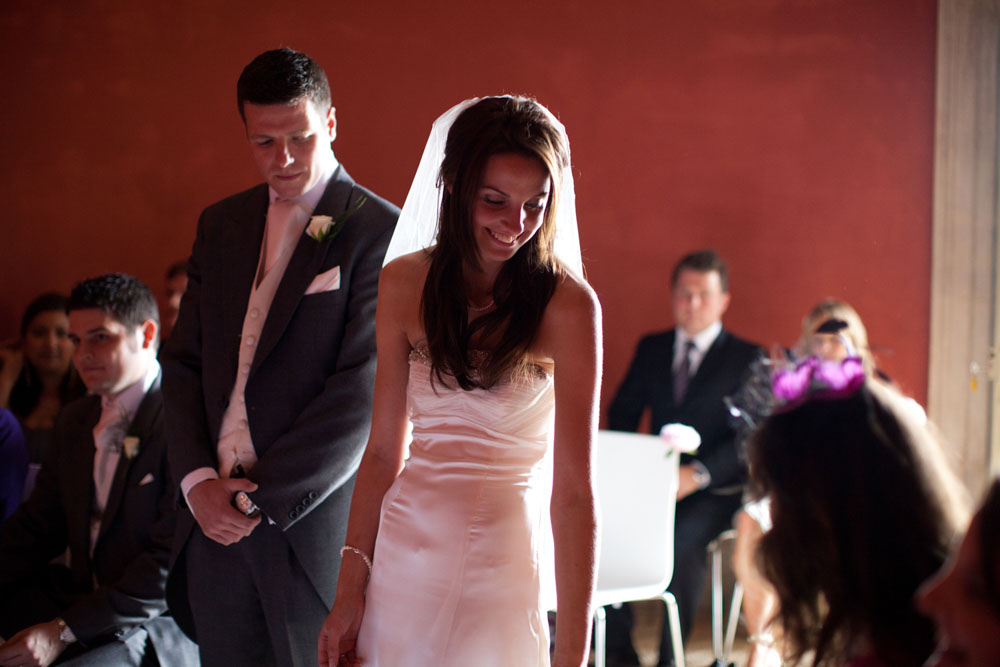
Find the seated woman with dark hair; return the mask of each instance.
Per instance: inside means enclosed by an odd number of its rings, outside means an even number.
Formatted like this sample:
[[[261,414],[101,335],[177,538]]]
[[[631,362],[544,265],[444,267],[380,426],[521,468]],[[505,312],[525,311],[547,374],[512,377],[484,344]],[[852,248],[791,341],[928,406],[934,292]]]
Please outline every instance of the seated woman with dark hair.
[[[769,501],[766,497],[746,505],[736,516],[737,539],[732,562],[734,574],[743,587],[742,608],[750,645],[746,667],[773,667],[781,664],[781,627],[772,620],[779,604],[772,588],[756,567],[755,556],[761,535],[770,528]],[[857,358],[865,375],[882,382],[888,378],[876,368],[876,363],[869,346],[867,330],[856,310],[846,302],[835,298],[826,298],[815,305],[803,319],[800,337],[793,349],[787,352],[794,359],[813,357],[823,361],[840,363],[849,357]],[[754,376],[759,395],[766,394],[766,400],[758,399],[759,405],[743,405],[740,413],[752,412],[751,428],[771,409],[770,383]],[[922,418],[922,410],[914,401],[907,401]],[[737,402],[754,403],[746,397],[738,397]],[[754,396],[753,386],[745,390],[746,396]],[[773,360],[767,364],[786,363]]]
[[[943,666],[960,666],[1000,665],[1000,478],[995,478],[979,510],[973,519],[964,538],[944,567],[920,589],[917,600],[919,609],[935,620],[938,630],[938,649],[927,664]]]
[[[772,528],[761,537],[756,563],[778,595],[777,618],[783,628],[788,657],[797,662],[811,653],[813,665],[922,665],[933,649],[933,624],[916,610],[914,594],[920,584],[940,567],[957,532],[966,518],[965,496],[933,435],[899,393],[867,377],[858,358],[851,357],[840,363],[811,358],[774,378],[775,397],[780,405],[751,440],[749,450],[751,475],[761,493],[770,495]]]
[[[22,319],[20,339],[0,346],[0,408],[11,409],[22,425],[31,463],[40,463],[49,441],[56,417],[63,405],[84,395],[86,390],[72,364],[73,345],[68,336],[67,297],[57,293],[45,293],[30,303]]]

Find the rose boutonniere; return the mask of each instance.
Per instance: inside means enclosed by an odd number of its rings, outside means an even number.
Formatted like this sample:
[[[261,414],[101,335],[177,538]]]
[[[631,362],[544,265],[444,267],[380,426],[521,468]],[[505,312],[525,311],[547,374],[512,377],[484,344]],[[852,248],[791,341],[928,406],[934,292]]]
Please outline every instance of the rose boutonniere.
[[[367,200],[367,196],[362,196],[357,201],[354,206],[335,218],[327,215],[315,215],[310,218],[308,225],[306,229],[306,234],[318,242],[323,242],[333,238],[339,233],[345,223],[352,215],[358,211]]]
[[[131,460],[138,454],[140,443],[140,438],[136,436],[127,436],[123,438],[122,446],[122,450],[126,459]]]
[[[682,453],[693,453],[698,449],[701,443],[701,438],[698,432],[690,426],[678,423],[672,423],[663,426],[660,432],[660,437],[664,439],[671,448]]]

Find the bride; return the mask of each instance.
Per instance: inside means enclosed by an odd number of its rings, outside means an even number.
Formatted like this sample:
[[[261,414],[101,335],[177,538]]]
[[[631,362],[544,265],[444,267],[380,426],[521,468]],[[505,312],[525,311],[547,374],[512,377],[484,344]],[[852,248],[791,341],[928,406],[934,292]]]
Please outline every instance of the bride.
[[[569,147],[563,126],[534,99],[504,96],[465,101],[437,120],[388,253],[430,245],[437,226],[436,245],[394,258],[381,272],[376,320],[378,361],[371,435],[357,476],[335,602],[318,639],[320,665],[505,667],[549,664],[548,624],[553,559],[559,612],[553,665],[578,667],[587,663],[597,533],[592,451],[596,431],[601,362],[600,305],[580,273]]]

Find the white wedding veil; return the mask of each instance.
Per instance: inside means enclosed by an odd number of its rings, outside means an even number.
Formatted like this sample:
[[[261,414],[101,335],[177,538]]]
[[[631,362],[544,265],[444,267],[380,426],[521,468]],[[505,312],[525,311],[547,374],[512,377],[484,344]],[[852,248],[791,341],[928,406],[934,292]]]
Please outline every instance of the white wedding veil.
[[[387,250],[383,265],[400,256],[433,245],[436,239],[441,199],[440,167],[444,158],[447,137],[453,122],[464,111],[482,98],[473,98],[461,102],[445,112],[434,122],[415,175]],[[574,182],[571,162],[563,169],[555,223],[554,253],[564,265],[582,277],[582,262],[577,223]],[[563,124],[545,107],[538,104],[561,135],[569,152],[569,142]]]

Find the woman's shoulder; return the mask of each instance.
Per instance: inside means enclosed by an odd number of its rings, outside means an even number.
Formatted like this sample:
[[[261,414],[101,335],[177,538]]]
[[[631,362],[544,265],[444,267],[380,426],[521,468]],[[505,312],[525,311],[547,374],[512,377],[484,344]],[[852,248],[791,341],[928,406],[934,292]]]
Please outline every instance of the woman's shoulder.
[[[595,291],[586,280],[573,272],[568,270],[559,271],[556,287],[545,315],[552,315],[559,319],[584,317],[589,319],[600,317],[601,306]]]
[[[596,294],[590,285],[579,276],[571,272],[564,271],[559,274],[556,288],[546,308],[534,348],[536,358],[543,360],[555,360],[560,353],[575,355],[600,343],[601,333],[601,306]]]
[[[381,281],[383,285],[403,287],[408,286],[422,289],[423,283],[430,265],[430,254],[429,249],[420,250],[397,257],[384,266],[381,273]]]

